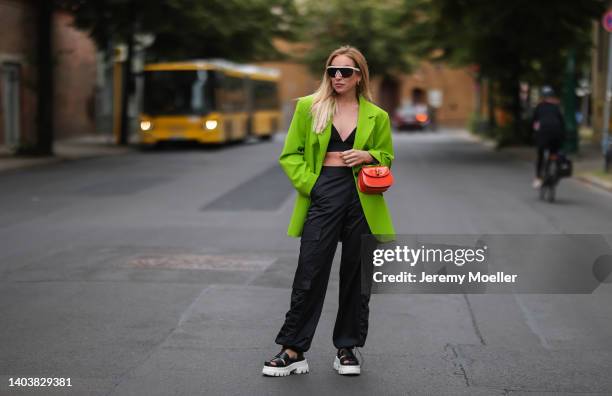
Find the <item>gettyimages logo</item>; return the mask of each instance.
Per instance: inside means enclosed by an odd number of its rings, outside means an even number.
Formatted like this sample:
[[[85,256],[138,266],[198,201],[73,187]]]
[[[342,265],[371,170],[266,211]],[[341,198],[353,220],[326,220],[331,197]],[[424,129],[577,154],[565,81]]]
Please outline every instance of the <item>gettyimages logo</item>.
[[[451,263],[458,266],[462,266],[467,263],[472,263],[476,262],[481,263],[485,261],[485,257],[487,246],[480,248],[426,248],[425,245],[415,249],[406,245],[402,246],[396,246],[395,249],[375,249],[373,253],[373,258],[372,263],[376,266],[382,266],[385,262],[396,261],[402,261],[408,263],[411,267],[421,262],[440,262]]]
[[[362,287],[369,289],[373,293],[572,293],[591,293],[602,283],[612,282],[612,253],[610,236],[592,234],[560,235],[521,234],[503,235],[397,235],[392,242],[379,242],[390,238],[371,235],[362,237]]]

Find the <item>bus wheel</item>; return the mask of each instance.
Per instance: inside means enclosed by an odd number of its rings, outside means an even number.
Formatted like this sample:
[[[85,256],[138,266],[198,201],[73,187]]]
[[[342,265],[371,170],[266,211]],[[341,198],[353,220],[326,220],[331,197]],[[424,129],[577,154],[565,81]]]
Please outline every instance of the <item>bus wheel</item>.
[[[260,136],[260,140],[264,141],[268,141],[271,140],[272,136],[272,134],[267,134],[269,135],[262,135]]]

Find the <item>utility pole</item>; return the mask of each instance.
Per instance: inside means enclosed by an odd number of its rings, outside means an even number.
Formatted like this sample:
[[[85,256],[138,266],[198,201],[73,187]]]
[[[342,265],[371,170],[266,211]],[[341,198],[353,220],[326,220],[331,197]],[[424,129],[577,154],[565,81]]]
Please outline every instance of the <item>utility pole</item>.
[[[120,132],[119,139],[119,145],[127,145],[129,141],[130,131],[130,121],[128,112],[129,106],[129,99],[133,91],[134,86],[132,68],[134,49],[135,19],[136,17],[135,13],[136,9],[135,0],[129,0],[127,5],[128,7],[128,19],[130,23],[128,31],[127,44],[127,57],[124,63],[121,100]]]
[[[576,100],[575,96],[576,86],[576,58],[575,49],[571,49],[568,55],[565,72],[563,92],[563,104],[565,124],[567,132],[567,138],[565,144],[565,150],[570,153],[576,153],[579,149],[579,141],[577,124],[576,119]]]
[[[604,106],[604,115],[602,137],[602,150],[604,158],[604,171],[608,173],[612,160],[612,148],[610,142],[609,132],[610,114],[610,107],[612,100],[612,10],[608,10],[603,16],[602,23],[605,30],[608,31],[608,54],[607,77]]]

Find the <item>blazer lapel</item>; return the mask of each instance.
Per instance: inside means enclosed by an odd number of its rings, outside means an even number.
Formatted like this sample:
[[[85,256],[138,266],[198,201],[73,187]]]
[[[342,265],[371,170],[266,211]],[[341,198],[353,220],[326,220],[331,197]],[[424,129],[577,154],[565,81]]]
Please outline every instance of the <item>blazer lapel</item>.
[[[322,166],[322,165],[330,138],[331,137],[331,133],[332,119],[330,118],[326,127],[320,134],[316,134],[318,139],[319,153],[317,167],[318,165],[317,172],[318,173]]]
[[[359,97],[359,108],[357,128],[356,134],[353,147],[355,149],[360,150],[364,147],[366,142],[374,127],[375,123],[375,113],[372,112],[372,107],[367,99],[361,95]]]

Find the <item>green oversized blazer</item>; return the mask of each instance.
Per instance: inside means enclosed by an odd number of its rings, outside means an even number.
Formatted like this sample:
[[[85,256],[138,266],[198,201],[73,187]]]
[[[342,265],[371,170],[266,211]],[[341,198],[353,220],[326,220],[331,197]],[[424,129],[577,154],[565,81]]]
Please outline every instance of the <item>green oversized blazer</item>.
[[[320,173],[331,134],[331,118],[322,134],[316,134],[312,129],[312,117],[310,110],[314,95],[308,95],[299,99],[287,134],[282,152],[279,158],[279,163],[298,193],[296,197],[294,207],[288,228],[287,235],[294,237],[301,236],[310,203],[310,193]],[[367,100],[364,96],[360,94],[357,127],[353,148],[368,151],[379,164],[391,167],[394,156],[393,151],[390,121],[387,112]],[[393,239],[395,234],[392,220],[382,193],[372,194],[365,194],[360,192],[357,186],[357,176],[361,165],[352,167],[355,184],[364,213],[372,234],[385,235]]]

